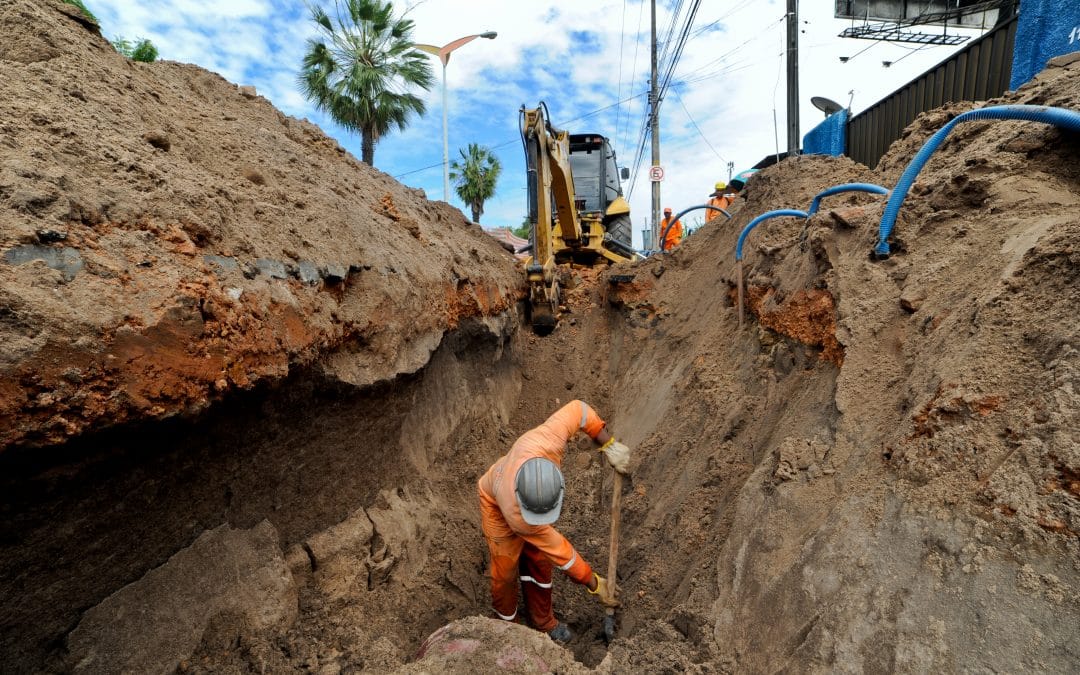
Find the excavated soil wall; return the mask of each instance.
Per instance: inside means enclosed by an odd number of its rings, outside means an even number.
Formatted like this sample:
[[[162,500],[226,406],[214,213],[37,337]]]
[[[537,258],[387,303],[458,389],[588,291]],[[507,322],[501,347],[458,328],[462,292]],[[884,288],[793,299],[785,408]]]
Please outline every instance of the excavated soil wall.
[[[127,584],[135,582],[206,532],[222,525],[245,529],[269,520],[285,550],[342,521],[358,509],[387,503],[380,491],[396,496],[413,489],[410,499],[423,504],[424,548],[383,552],[412,567],[409,580],[428,564],[424,560],[461,545],[453,541],[473,520],[471,495],[460,492],[437,465],[450,460],[479,467],[484,461],[465,452],[446,455],[455,434],[495,436],[510,415],[505,402],[514,399],[520,383],[506,333],[478,324],[466,324],[440,347],[422,372],[366,388],[348,387],[310,371],[295,373],[283,381],[229,398],[203,414],[184,419],[118,427],[71,442],[44,459],[32,449],[12,449],[0,456],[4,514],[0,554],[0,593],[11,600],[0,627],[0,644],[9,668],[23,670],[63,668],[64,638],[79,622],[81,614]],[[406,646],[442,625],[447,618],[431,598],[405,599],[394,589],[385,600],[395,608],[368,607],[392,642]],[[478,550],[456,559],[473,576],[479,571]],[[458,613],[480,611],[468,603]],[[150,594],[145,602],[162,601]]]
[[[926,138],[966,106],[922,114],[873,170],[843,158],[793,157],[753,176],[730,221],[712,221],[672,253],[612,271],[563,270],[566,308],[557,331],[543,339],[524,332],[516,300],[520,278],[507,255],[459,216],[347,157],[323,135],[210,74],[176,63],[145,67],[120,61],[86,23],[49,3],[12,2],[0,9],[0,23],[24,39],[0,45],[4,146],[0,178],[4,358],[0,378],[3,598],[0,646],[10,669],[22,671],[617,672],[1075,672],[1080,665],[1080,453],[1080,340],[1074,315],[1080,303],[1080,176],[1077,135],[1029,122],[977,122],[958,127],[925,168],[901,211],[889,260],[870,259],[884,200],[865,194],[835,196],[810,220],[776,219],[754,230],[746,244],[747,321],[738,323],[734,247],[740,229],[765,210],[806,207],[821,190],[848,181],[891,185]],[[542,635],[488,618],[485,548],[478,525],[475,481],[520,434],[575,397],[589,401],[633,449],[632,474],[624,483],[617,639],[603,644],[601,606],[562,578],[554,588],[557,615],[576,633],[566,650]],[[559,527],[594,566],[606,568],[612,472],[588,441],[578,439],[566,457],[567,498]],[[1002,102],[1080,108],[1080,63],[1065,59]],[[141,96],[140,120],[73,84],[84,70],[106,83],[110,96]],[[255,147],[264,167],[208,159],[204,147]],[[88,104],[68,121],[49,115],[69,98]],[[104,119],[94,153],[78,125]],[[326,189],[311,178],[329,164]]]

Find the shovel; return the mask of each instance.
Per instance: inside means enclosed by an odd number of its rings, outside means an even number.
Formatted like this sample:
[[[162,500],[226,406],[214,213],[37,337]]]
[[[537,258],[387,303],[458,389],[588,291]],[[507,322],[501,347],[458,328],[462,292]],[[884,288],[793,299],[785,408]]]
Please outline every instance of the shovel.
[[[623,477],[617,470],[614,475],[614,482],[612,502],[610,540],[608,571],[608,589],[609,597],[605,599],[614,603],[616,587],[618,550],[620,526],[621,504],[621,496]],[[603,621],[603,631],[605,639],[609,644],[615,637],[615,607],[607,607],[605,617]]]

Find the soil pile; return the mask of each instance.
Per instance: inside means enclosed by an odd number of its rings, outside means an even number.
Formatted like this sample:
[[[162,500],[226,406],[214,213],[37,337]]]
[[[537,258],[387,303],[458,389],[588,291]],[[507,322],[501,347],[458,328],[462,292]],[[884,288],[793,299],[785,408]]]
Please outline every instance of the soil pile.
[[[273,511],[306,515],[273,520],[288,543],[343,519],[376,481],[368,474],[337,480],[356,467],[359,452],[364,471],[376,471],[381,451],[392,457],[396,438],[365,452],[364,443],[379,443],[379,431],[413,412],[461,412],[473,404],[453,399],[424,410],[408,385],[452,334],[452,351],[483,343],[500,351],[521,285],[512,257],[450,206],[427,199],[353,158],[312,124],[284,116],[253,91],[189,64],[134,64],[117,53],[76,8],[59,2],[13,0],[0,3],[0,447],[6,495],[3,507],[2,595],[13,599],[0,626],[0,645],[9,665],[19,670],[37,668],[84,611],[194,542],[199,533],[229,522],[252,528]],[[301,419],[324,421],[360,391],[395,383],[395,396],[361,395],[367,409],[335,429],[334,457],[322,455]],[[274,399],[273,390],[307,391],[318,381],[323,410],[311,411],[315,398]],[[278,406],[287,431],[264,417]],[[441,443],[425,429],[408,438]],[[477,368],[453,384],[484,379]]]
[[[283,130],[308,129],[215,77],[185,65],[139,67],[108,54],[78,23],[57,19],[32,48],[0,48],[0,68],[34,74],[35,97],[75,86],[24,57],[55,51],[53,62],[83,57],[96,76],[170,97],[169,118],[159,118],[169,151],[141,139],[148,129],[125,141],[136,167],[169,161],[187,133],[164,124],[205,112],[192,133],[218,128],[209,141],[258,146],[258,134],[234,139],[233,129],[272,129],[302,166],[263,179],[309,191],[300,205],[275,201],[296,222],[338,200],[305,181],[310,152],[339,163],[349,199],[374,206],[372,219],[339,217],[367,257],[382,256],[341,283],[240,275],[226,287],[295,308],[295,322],[247,307],[228,315],[245,322],[230,344],[246,345],[269,326],[326,326],[323,336],[369,328],[319,345],[271,350],[279,369],[248,390],[226,379],[226,394],[196,416],[103,411],[63,444],[29,422],[62,414],[56,402],[41,400],[40,417],[19,413],[22,444],[2,454],[4,594],[15,608],[2,622],[4,651],[16,669],[108,670],[104,657],[121,626],[147,669],[188,671],[443,672],[1075,671],[1080,662],[1080,137],[1030,122],[974,122],[958,127],[932,158],[904,203],[889,260],[870,259],[884,200],[861,193],[827,197],[821,213],[808,220],[772,219],[756,229],[744,247],[749,314],[740,330],[733,249],[741,227],[768,209],[802,208],[829,186],[864,181],[890,187],[923,141],[964,106],[921,115],[875,170],[843,158],[795,157],[754,175],[731,220],[704,226],[671,254],[603,273],[565,269],[566,313],[551,336],[527,334],[510,299],[515,281],[506,256],[452,212],[341,156],[330,141],[293,146]],[[588,400],[634,450],[633,475],[624,483],[618,636],[610,646],[601,639],[602,608],[573,583],[555,582],[556,614],[576,633],[567,649],[521,627],[491,621],[474,482],[514,439],[566,401]],[[8,247],[37,245],[61,251],[25,264],[4,266],[4,294],[74,294],[80,282],[117,297],[92,269],[132,240],[155,255],[151,269],[187,280],[198,260],[127,223],[68,224],[66,241],[44,244],[52,236],[22,224],[61,221],[60,177],[102,171],[100,190],[87,182],[78,203],[126,193],[128,173],[74,156],[45,154],[35,169],[56,193],[4,229]],[[343,235],[295,225],[313,252],[280,231],[239,217],[218,229],[211,214],[251,209],[266,187],[229,173],[244,201],[188,208],[210,234],[191,243],[242,265],[249,255],[289,262],[330,260]],[[567,498],[559,527],[595,567],[606,567],[611,470],[586,439],[567,451]],[[1001,101],[1080,108],[1080,63],[1052,68]],[[24,305],[4,325],[59,329],[110,302]],[[257,594],[225,574],[200,579],[191,560],[250,568]],[[15,134],[3,157],[30,158],[85,138],[63,137],[32,149]],[[9,205],[30,188],[3,167],[0,195]],[[26,335],[10,374],[50,343]],[[53,11],[16,3],[3,22]],[[195,84],[209,78],[216,99],[193,94]],[[178,201],[156,192],[155,209],[179,209]],[[162,308],[191,291],[162,290]],[[219,273],[199,271],[207,289],[217,289]],[[210,188],[191,189],[198,199],[225,199]],[[77,269],[65,247],[96,263]],[[126,391],[100,379],[95,393]]]
[[[420,369],[448,330],[465,318],[498,315],[516,300],[518,278],[503,251],[448,205],[433,203],[353,158],[312,124],[283,116],[250,87],[238,87],[203,69],[178,63],[139,64],[121,57],[71,5],[15,0],[0,8],[0,139],[0,252],[0,340],[5,346],[0,363],[0,445],[53,443],[103,425],[200,409],[228,391],[286,375],[292,366],[315,363],[335,377],[361,386]]]

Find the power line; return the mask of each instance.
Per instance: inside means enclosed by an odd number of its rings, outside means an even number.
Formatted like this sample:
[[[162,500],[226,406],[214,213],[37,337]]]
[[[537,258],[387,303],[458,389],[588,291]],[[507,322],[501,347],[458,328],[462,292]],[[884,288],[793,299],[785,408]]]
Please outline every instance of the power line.
[[[739,71],[749,68],[755,64],[756,59],[744,59],[710,72],[690,79],[680,79],[676,81],[675,85],[684,85],[693,84],[722,76],[726,76]]]
[[[769,22],[757,30],[752,32],[752,36],[738,45],[710,61],[684,74],[684,76],[688,76],[722,62],[729,57],[740,51],[752,42],[766,36],[769,29],[778,24],[786,20],[786,13],[778,19]]]
[[[715,20],[696,29],[691,35],[697,35],[726,19],[744,8],[754,2],[754,0],[743,0],[743,1]]]
[[[632,172],[633,179],[627,195],[632,195],[644,153],[644,142],[650,135],[648,129],[653,118],[657,113],[679,62],[688,39],[695,18],[702,0],[694,0],[693,5],[688,9],[687,14],[675,43],[674,51],[672,51],[661,83],[653,101],[653,108],[646,119],[638,154]]]
[[[633,79],[636,73],[636,66],[641,40],[641,25],[643,17],[645,2],[642,2],[639,9],[639,18],[637,30],[637,40],[635,44],[635,48],[633,64],[631,71],[631,79]],[[631,112],[628,105],[626,121],[627,126],[629,125]],[[625,142],[625,137],[621,140]],[[626,144],[621,143],[621,147]]]
[[[647,90],[631,96],[611,104],[587,112],[577,117],[553,124],[556,128],[563,128],[575,122],[591,117],[622,104],[647,95]],[[394,178],[397,179],[434,168],[443,166],[442,162],[411,170],[395,175]],[[512,144],[520,142],[520,138],[514,138],[489,147],[490,151],[496,149]]]
[[[687,117],[699,135],[705,143],[721,161],[727,163],[727,161],[710,143],[692,116],[679,95],[677,91],[673,90],[676,99],[684,111]]]
[[[627,0],[623,0],[623,4],[622,17],[620,29],[620,40],[619,61],[618,82],[617,99],[621,100],[623,83],[622,79],[624,54],[625,25]],[[615,139],[618,140],[621,110],[616,111]]]

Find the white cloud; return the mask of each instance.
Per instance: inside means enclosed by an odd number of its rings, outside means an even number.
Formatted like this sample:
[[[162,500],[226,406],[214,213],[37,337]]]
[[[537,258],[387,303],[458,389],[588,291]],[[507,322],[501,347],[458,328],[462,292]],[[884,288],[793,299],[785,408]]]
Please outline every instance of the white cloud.
[[[477,39],[454,52],[446,72],[449,100],[450,156],[470,141],[494,147],[505,167],[499,193],[486,209],[485,224],[518,223],[525,210],[523,157],[517,137],[517,108],[546,100],[556,124],[573,119],[647,90],[649,9],[645,0],[552,0],[539,4],[486,0],[422,0],[396,3],[415,23],[415,40],[440,45],[462,36],[495,29],[496,40]],[[661,160],[666,169],[662,201],[676,208],[702,202],[716,179],[727,179],[726,159],[739,171],[749,167],[787,142],[783,58],[786,3],[781,0],[704,0],[661,112]],[[294,87],[307,36],[314,34],[307,9],[300,0],[177,0],[164,8],[130,0],[94,0],[91,4],[108,36],[151,37],[165,58],[197,63],[241,84],[252,84],[287,113],[326,122]],[[953,49],[942,47],[913,51],[907,46],[837,38],[847,22],[833,19],[830,2],[803,2],[800,9],[800,134],[805,134],[823,118],[808,102],[818,94],[862,110],[947,56]],[[376,150],[376,166],[435,197],[442,198],[441,64],[431,58],[437,85],[424,95],[429,114],[382,140]],[[573,123],[570,131],[598,131],[614,137],[621,163],[633,162],[646,109],[644,96]],[[649,208],[650,187],[641,168],[631,202],[637,231]],[[666,37],[674,3],[661,1],[658,8],[659,37]],[[359,141],[328,123],[324,129],[358,155]],[[839,55],[853,57],[841,64]]]

